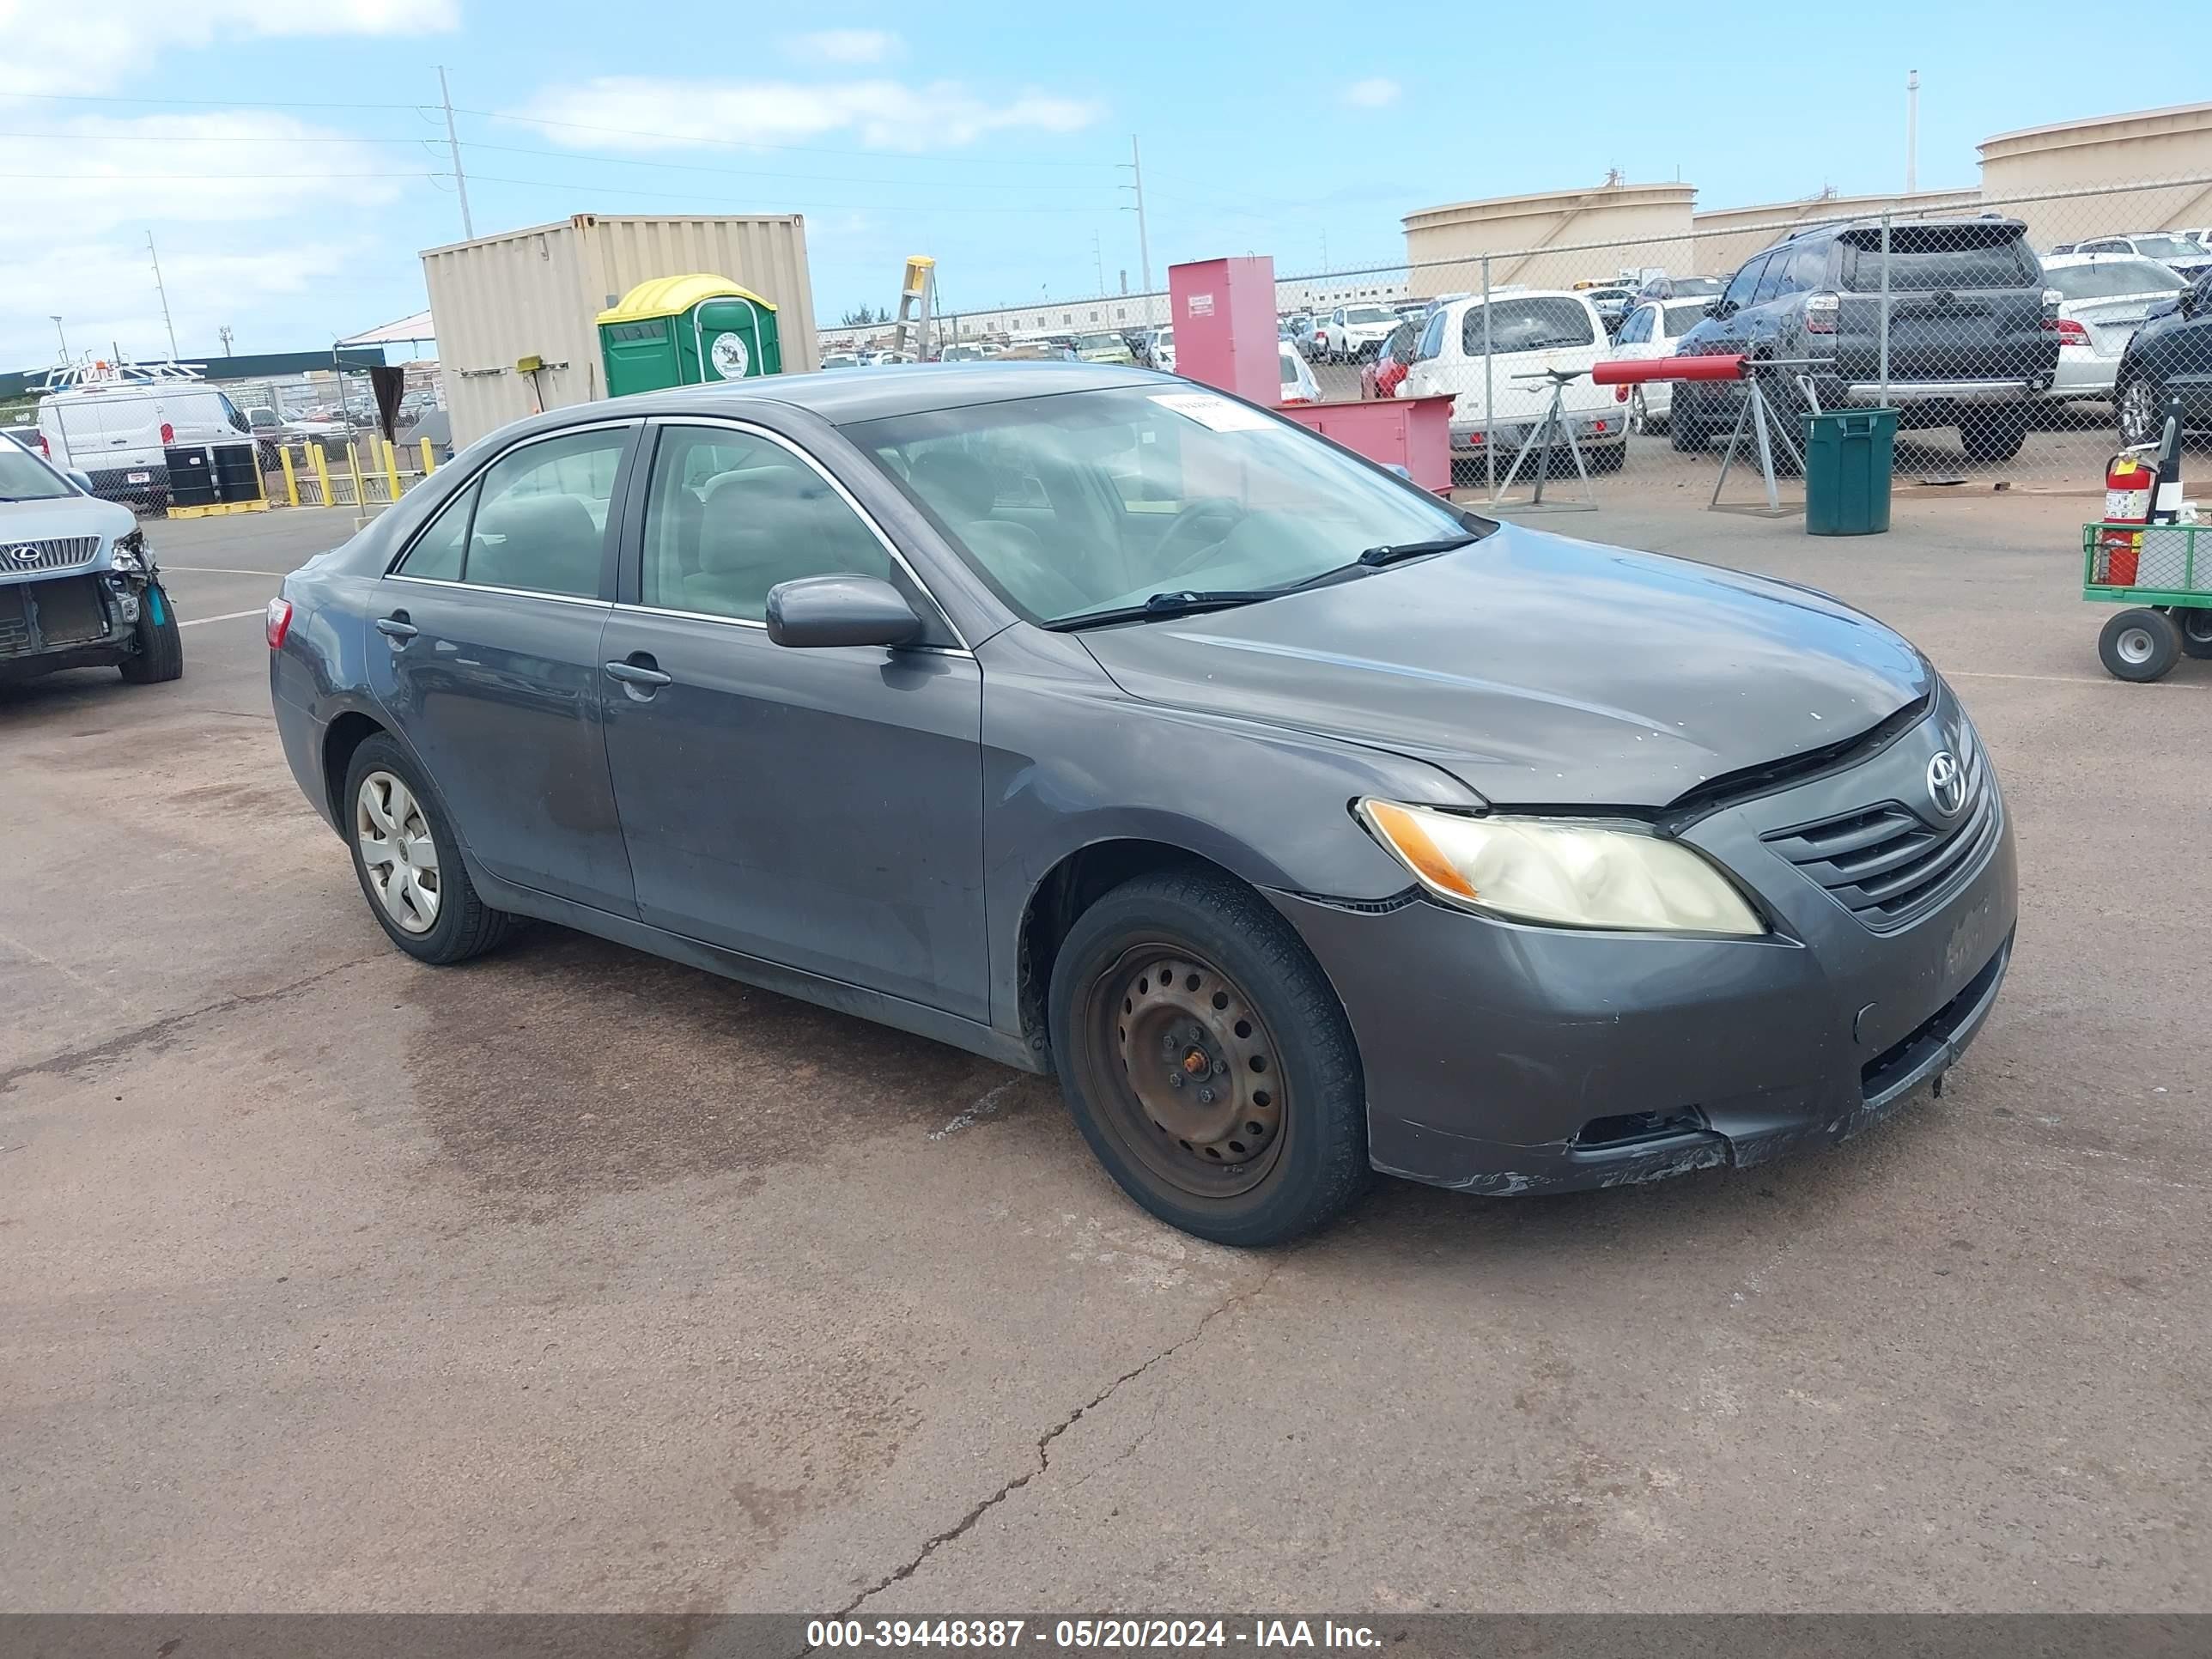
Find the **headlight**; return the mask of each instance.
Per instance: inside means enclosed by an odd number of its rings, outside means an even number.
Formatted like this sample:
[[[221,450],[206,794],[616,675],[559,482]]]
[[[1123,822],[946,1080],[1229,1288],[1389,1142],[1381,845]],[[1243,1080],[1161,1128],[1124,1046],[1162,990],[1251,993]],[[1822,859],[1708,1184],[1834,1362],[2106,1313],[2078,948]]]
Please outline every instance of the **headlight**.
[[[115,570],[126,573],[136,573],[143,568],[142,558],[145,551],[143,530],[135,529],[118,539],[113,549],[111,562]]]
[[[1357,807],[1362,820],[1432,894],[1452,903],[1522,921],[1560,927],[1628,931],[1686,932],[1741,936],[1763,935],[1765,927],[1729,879],[1699,854],[1680,843],[1638,830],[1526,818],[1465,816],[1368,799]]]

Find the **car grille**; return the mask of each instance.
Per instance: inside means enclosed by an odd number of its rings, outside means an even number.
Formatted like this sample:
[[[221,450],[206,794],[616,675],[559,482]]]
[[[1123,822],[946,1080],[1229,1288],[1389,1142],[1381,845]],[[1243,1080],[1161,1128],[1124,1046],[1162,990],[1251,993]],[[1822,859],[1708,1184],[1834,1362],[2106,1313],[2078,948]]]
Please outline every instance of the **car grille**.
[[[1966,802],[1958,816],[1947,821],[1923,814],[1893,799],[1763,836],[1778,854],[1837,897],[1874,932],[1890,932],[1906,926],[1939,906],[1980,869],[2002,832],[2002,805],[1984,752],[1968,728],[1960,728],[1957,747],[1966,771]]]
[[[108,614],[101,599],[96,577],[76,576],[32,583],[0,585],[0,659],[15,658],[96,642],[106,638],[109,631]]]
[[[63,570],[89,562],[100,548],[99,537],[80,537],[13,543],[0,541],[0,576],[27,572]]]

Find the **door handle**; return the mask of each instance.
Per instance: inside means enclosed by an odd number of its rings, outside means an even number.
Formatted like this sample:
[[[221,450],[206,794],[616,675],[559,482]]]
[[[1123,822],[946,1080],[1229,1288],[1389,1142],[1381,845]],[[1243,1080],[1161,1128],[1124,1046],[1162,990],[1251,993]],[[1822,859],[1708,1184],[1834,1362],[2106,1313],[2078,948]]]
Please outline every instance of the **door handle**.
[[[653,659],[647,657],[642,660],[609,661],[603,665],[604,671],[609,678],[630,686],[655,688],[671,684],[673,677],[653,665]]]
[[[419,630],[406,619],[406,613],[403,611],[388,617],[378,619],[374,624],[377,629],[399,645],[416,636]]]

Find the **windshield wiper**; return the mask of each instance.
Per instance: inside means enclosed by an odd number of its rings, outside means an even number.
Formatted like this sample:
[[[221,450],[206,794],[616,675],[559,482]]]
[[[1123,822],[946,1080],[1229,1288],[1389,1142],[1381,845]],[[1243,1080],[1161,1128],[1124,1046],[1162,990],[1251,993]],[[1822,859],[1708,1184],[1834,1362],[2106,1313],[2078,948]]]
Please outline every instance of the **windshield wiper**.
[[[1185,590],[1155,592],[1140,604],[1083,613],[1042,624],[1054,631],[1066,631],[1122,622],[1148,620],[1236,607],[1273,598],[1292,590],[1288,587],[1258,589]]]
[[[1460,535],[1421,541],[1381,544],[1365,549],[1358,556],[1358,563],[1371,568],[1384,566],[1404,559],[1451,551],[1484,538],[1488,532],[1470,532]]]

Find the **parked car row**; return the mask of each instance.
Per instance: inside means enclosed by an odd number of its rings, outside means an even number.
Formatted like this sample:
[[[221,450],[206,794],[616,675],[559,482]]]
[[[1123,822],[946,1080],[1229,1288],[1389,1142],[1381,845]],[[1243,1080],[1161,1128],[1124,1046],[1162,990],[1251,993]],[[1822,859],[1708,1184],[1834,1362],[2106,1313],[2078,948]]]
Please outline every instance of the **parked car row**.
[[[1757,253],[1729,278],[1656,276],[1624,300],[1622,289],[1515,289],[1434,302],[1417,339],[1401,325],[1379,340],[1361,374],[1362,396],[1451,395],[1453,451],[1462,460],[1527,441],[1551,395],[1548,373],[1586,369],[1599,359],[1729,355],[1814,363],[1806,378],[1821,408],[1888,401],[1905,431],[1954,426],[1969,460],[2001,463],[2018,453],[2040,404],[2094,399],[2112,401],[2124,442],[2154,441],[2177,394],[2191,430],[2212,429],[2212,255],[2194,276],[2154,254],[2197,246],[2186,239],[2110,238],[2039,258],[2021,221],[1993,216],[1892,223],[1886,283],[1878,220],[1809,227]],[[1628,433],[1668,431],[1676,449],[1697,450],[1732,428],[1745,398],[1741,381],[1652,382],[1617,393],[1578,379],[1562,389],[1561,406],[1595,471],[1621,465]],[[1786,422],[1802,400],[1794,374],[1767,383]],[[1625,306],[1617,325],[1608,325],[1607,307]]]

